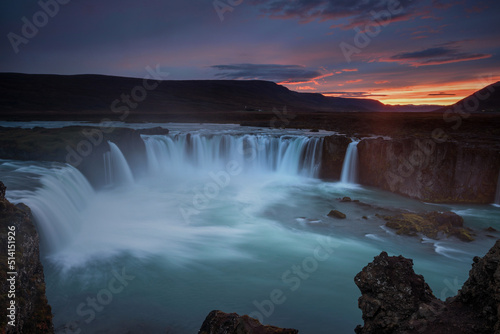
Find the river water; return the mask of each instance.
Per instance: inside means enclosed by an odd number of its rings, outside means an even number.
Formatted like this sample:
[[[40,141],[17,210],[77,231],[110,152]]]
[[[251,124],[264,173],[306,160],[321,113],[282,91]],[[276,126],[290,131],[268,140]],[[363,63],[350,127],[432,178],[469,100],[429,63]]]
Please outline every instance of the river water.
[[[362,320],[357,304],[360,294],[353,280],[355,275],[383,250],[390,254],[413,258],[415,271],[424,276],[436,296],[443,299],[454,295],[466,279],[474,256],[483,256],[496,240],[482,230],[488,226],[499,227],[498,216],[500,208],[490,205],[443,205],[429,204],[347,182],[334,182],[317,178],[325,132],[314,133],[298,130],[258,129],[227,125],[165,124],[172,132],[163,136],[143,135],[147,159],[139,164],[129,165],[121,147],[109,142],[111,150],[97,163],[93,172],[102,173],[104,184],[91,185],[85,176],[70,165],[51,162],[27,162],[0,160],[0,179],[8,186],[7,197],[15,203],[23,202],[32,208],[40,235],[48,298],[53,310],[56,332],[64,333],[196,333],[208,313],[214,309],[251,315],[266,324],[297,329],[303,334],[350,333]],[[413,211],[454,211],[463,216],[467,225],[477,230],[477,239],[469,244],[451,238],[439,241],[399,236],[384,227],[384,222],[374,215],[385,209],[402,209]],[[326,216],[332,208],[344,212],[348,218],[340,220]],[[338,201],[346,195],[368,205]],[[141,124],[127,124],[136,128],[157,126]],[[66,123],[44,123],[49,127],[62,126]],[[17,124],[26,128],[41,124]]]

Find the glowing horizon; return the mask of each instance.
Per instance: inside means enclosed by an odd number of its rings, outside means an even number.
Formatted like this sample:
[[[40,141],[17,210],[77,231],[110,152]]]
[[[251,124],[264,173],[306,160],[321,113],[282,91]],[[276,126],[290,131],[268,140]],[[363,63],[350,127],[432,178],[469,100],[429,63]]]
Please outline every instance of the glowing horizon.
[[[321,93],[325,95],[376,99],[386,104],[441,105],[451,104],[500,79],[500,41],[498,29],[490,28],[497,25],[500,1],[482,0],[480,6],[472,0],[444,3],[440,0],[426,1],[400,0],[396,16],[383,24],[375,19],[372,13],[386,13],[392,3],[388,0],[376,1],[355,0],[349,1],[236,1],[217,11],[211,2],[196,0],[192,3],[168,1],[153,1],[146,6],[134,1],[100,1],[74,2],[60,7],[55,15],[47,15],[37,1],[19,0],[5,5],[0,30],[4,37],[0,65],[0,72],[15,72],[35,74],[98,74],[141,78],[147,75],[146,68],[160,66],[163,73],[169,73],[168,80],[265,80],[279,83],[294,91]],[[43,14],[50,18],[46,24],[33,25],[32,20]],[[30,34],[33,26],[38,32]],[[479,77],[492,78],[480,81]]]
[[[341,92],[324,92],[324,89],[319,90],[321,86],[312,86],[308,85],[304,86],[288,87],[290,89],[299,92],[319,93],[325,96],[368,99],[372,99],[377,100],[387,105],[435,105],[446,106],[454,104],[483,88],[500,80],[499,76],[493,76],[485,78],[480,78],[472,80],[463,81],[445,85],[436,84],[432,85],[417,85],[403,88],[395,87],[389,87],[384,89],[376,88],[373,89],[367,88],[365,94],[359,94],[359,90],[344,90]]]

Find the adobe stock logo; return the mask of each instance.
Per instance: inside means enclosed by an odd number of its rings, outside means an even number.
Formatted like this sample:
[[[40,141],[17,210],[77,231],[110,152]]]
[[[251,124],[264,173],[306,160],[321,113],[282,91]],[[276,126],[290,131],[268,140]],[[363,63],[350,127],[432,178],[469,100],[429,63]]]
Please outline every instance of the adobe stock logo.
[[[29,43],[30,40],[37,36],[39,29],[45,27],[48,23],[50,19],[55,17],[59,13],[61,5],[67,5],[71,0],[41,0],[37,2],[41,9],[33,14],[31,21],[25,16],[20,19],[23,23],[21,30],[21,35],[11,32],[6,35],[15,53],[18,54],[20,50],[19,47],[21,44],[25,45]]]

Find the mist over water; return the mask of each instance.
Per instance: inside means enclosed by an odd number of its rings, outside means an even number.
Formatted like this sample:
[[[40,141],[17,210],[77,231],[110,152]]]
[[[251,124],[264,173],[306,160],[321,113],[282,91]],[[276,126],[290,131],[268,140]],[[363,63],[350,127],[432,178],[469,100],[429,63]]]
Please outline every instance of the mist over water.
[[[381,251],[413,258],[416,272],[424,275],[437,297],[444,298],[455,294],[468,275],[473,256],[483,255],[495,242],[481,233],[474,243],[465,243],[452,239],[437,241],[398,236],[383,227],[383,222],[374,216],[379,211],[372,207],[338,202],[338,198],[347,196],[375,206],[415,210],[452,210],[463,215],[468,226],[480,228],[490,226],[499,209],[490,206],[431,205],[365,187],[317,179],[324,132],[316,135],[295,130],[265,131],[227,126],[211,126],[209,130],[178,125],[168,136],[143,136],[147,159],[139,166],[130,166],[121,148],[110,142],[111,151],[95,166],[107,184],[94,188],[78,170],[65,164],[0,161],[0,178],[8,187],[7,197],[14,202],[23,202],[32,208],[42,240],[42,251],[49,302],[53,308],[55,325],[59,333],[93,333],[101,331],[106,333],[143,332],[196,333],[207,314],[214,309],[261,317],[266,324],[299,329],[301,333],[352,333],[356,325],[363,322],[356,302],[360,294],[353,280],[355,275]],[[276,288],[283,293],[284,301],[278,304],[265,303]],[[326,216],[332,208],[346,213],[348,219],[338,220]],[[88,298],[96,299],[99,311],[88,305]]]

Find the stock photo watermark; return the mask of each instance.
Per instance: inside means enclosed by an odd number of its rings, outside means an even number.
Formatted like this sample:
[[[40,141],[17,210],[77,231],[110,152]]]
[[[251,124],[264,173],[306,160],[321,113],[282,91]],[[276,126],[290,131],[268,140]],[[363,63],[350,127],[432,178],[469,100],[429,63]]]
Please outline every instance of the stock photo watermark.
[[[205,183],[201,188],[194,191],[194,195],[192,199],[192,206],[188,207],[180,205],[179,209],[186,224],[190,224],[190,216],[200,214],[202,210],[206,209],[210,203],[210,201],[214,199],[219,195],[220,191],[229,185],[232,177],[239,175],[242,172],[243,168],[237,161],[231,160],[226,165],[226,170],[222,170],[217,172],[211,172],[208,174],[211,180]]]
[[[7,277],[6,280],[8,283],[7,297],[9,301],[7,309],[7,323],[9,326],[16,327],[16,283],[18,274],[16,270],[16,227],[12,225],[8,226],[7,239],[7,267],[8,271],[6,274]]]
[[[105,288],[98,291],[94,296],[90,296],[86,298],[85,302],[81,302],[76,308],[75,312],[84,323],[88,325],[89,324],[96,319],[96,314],[103,311],[105,307],[111,304],[114,298],[114,296],[124,291],[125,288],[129,285],[131,281],[135,279],[135,276],[126,273],[126,268],[123,267],[120,274],[116,269],[111,272],[113,276],[108,282]],[[77,334],[82,333],[81,326],[78,324],[83,322],[81,321],[74,321],[70,323],[67,323],[65,327],[65,334]]]
[[[179,209],[185,224],[191,224],[190,216],[199,214],[209,206],[210,202],[220,195],[221,190],[225,189],[230,184],[233,177],[240,175],[243,171],[243,167],[241,163],[235,160],[229,160],[225,166],[225,170],[220,170],[216,172],[209,172],[208,176],[210,180],[206,182],[200,187],[193,190],[193,196],[191,202],[188,206],[181,204]],[[285,105],[282,112],[273,107],[272,111],[275,116],[271,119],[269,124],[271,129],[283,129],[290,124],[290,120],[296,117],[288,113]],[[238,148],[238,153],[243,156],[245,162],[251,162],[256,159],[257,153],[265,149],[264,145],[255,145],[247,144],[244,140],[243,146]]]
[[[155,70],[148,65],[145,69],[148,73],[144,78],[141,85],[137,85],[132,88],[129,93],[122,93],[119,99],[113,100],[110,106],[110,110],[114,113],[119,115],[119,120],[123,122],[127,119],[132,109],[136,109],[147,97],[149,92],[155,90],[170,73],[162,72],[159,64],[157,64]],[[105,118],[100,121],[99,129],[83,129],[81,133],[85,139],[80,140],[74,148],[69,145],[66,146],[67,155],[66,156],[66,162],[77,168],[83,161],[87,157],[92,153],[94,148],[102,144],[104,138],[104,134],[109,134],[115,129],[111,126],[112,120]]]
[[[411,152],[408,158],[402,157],[397,157],[399,164],[394,171],[389,170],[384,173],[385,178],[391,190],[394,191],[397,189],[397,184],[402,182],[413,175],[417,169],[424,169],[429,164],[431,155],[433,154],[436,148],[436,144],[440,144],[449,140],[450,136],[444,128],[440,127],[436,127],[430,134],[430,139],[420,140],[422,139],[415,139],[415,144],[416,148]],[[484,89],[478,91],[461,102],[447,109],[443,114],[442,118],[445,123],[453,123],[451,130],[458,130],[463,123],[463,119],[468,119],[472,113],[480,111],[480,101],[487,101],[495,90],[495,86],[489,85]],[[487,81],[485,77],[479,77],[479,83],[484,86]]]
[[[22,45],[26,45],[34,38],[38,35],[40,29],[44,28],[49,22],[53,18],[60,12],[62,6],[67,5],[71,0],[41,0],[37,2],[41,9],[33,14],[30,20],[25,16],[21,17],[22,25],[20,29],[20,34],[9,32],[7,36],[13,50],[17,55],[20,51],[19,47]]]
[[[352,60],[351,57],[355,54],[359,54],[362,50],[366,48],[371,44],[372,40],[380,34],[383,28],[388,26],[392,21],[393,17],[402,13],[403,12],[403,8],[401,4],[398,0],[389,0],[387,4],[387,9],[376,12],[372,10],[370,13],[372,21],[366,24],[364,28],[355,27],[354,30],[356,34],[353,39],[353,44],[345,42],[341,42],[339,46],[345,59],[349,64]]]
[[[236,7],[242,4],[244,0],[214,0],[212,4],[221,22],[225,21],[224,20],[224,14],[227,12],[233,12],[235,7]]]
[[[271,317],[278,306],[286,302],[288,293],[297,291],[305,280],[309,279],[318,269],[320,264],[330,258],[335,251],[340,245],[330,236],[322,236],[317,238],[318,245],[314,249],[311,256],[305,257],[299,264],[295,264],[281,274],[281,282],[287,286],[288,290],[284,290],[277,288],[270,291],[268,299],[256,300],[252,302],[256,309],[255,311],[249,313],[250,317],[257,319],[260,323],[264,324],[265,319]]]

